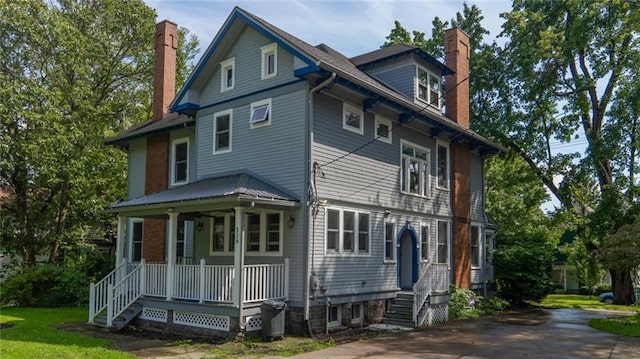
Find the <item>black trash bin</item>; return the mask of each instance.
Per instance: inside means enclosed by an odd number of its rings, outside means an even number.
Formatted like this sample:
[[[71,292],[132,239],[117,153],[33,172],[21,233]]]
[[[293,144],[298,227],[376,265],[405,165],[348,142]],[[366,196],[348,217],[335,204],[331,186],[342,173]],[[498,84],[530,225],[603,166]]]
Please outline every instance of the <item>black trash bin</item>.
[[[268,300],[262,303],[261,307],[262,329],[262,339],[266,341],[272,341],[275,337],[284,337],[285,327],[285,312],[286,304],[283,300]]]

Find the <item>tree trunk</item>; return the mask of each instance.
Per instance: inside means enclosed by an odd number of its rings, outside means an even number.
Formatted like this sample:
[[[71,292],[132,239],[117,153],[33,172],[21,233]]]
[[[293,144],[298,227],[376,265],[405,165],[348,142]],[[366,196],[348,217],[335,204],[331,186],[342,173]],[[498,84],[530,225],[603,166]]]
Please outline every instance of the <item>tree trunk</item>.
[[[610,272],[614,294],[614,303],[621,305],[630,305],[634,303],[636,299],[632,281],[631,275],[629,271],[617,271],[610,268]]]

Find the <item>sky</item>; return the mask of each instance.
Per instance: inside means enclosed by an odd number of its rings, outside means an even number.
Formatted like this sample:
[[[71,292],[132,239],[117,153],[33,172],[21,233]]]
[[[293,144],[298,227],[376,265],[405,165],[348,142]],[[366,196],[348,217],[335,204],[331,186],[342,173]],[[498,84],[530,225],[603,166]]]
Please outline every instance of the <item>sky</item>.
[[[350,57],[362,54],[379,48],[384,42],[397,20],[409,31],[416,30],[425,32],[429,37],[433,18],[437,16],[444,20],[449,20],[462,10],[464,0],[432,0],[410,1],[376,0],[366,1],[330,0],[282,0],[278,1],[262,0],[237,1],[215,0],[146,0],[147,4],[156,10],[159,21],[167,19],[187,28],[199,38],[201,51],[205,50],[229,14],[236,5],[244,9],[299,38],[313,45],[324,43]],[[498,36],[501,30],[502,19],[498,15],[511,9],[511,2],[506,0],[478,0],[466,2],[470,4],[477,4],[484,16],[483,26],[491,32],[486,39],[489,43]]]

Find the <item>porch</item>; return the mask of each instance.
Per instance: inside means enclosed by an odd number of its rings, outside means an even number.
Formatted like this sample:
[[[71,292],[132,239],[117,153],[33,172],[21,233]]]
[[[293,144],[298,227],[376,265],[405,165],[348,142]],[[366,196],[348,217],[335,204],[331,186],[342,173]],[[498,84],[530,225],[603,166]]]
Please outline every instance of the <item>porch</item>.
[[[135,303],[143,299],[161,300],[173,303],[171,307],[176,307],[180,304],[188,304],[191,312],[211,313],[211,306],[225,307],[240,318],[255,312],[254,308],[264,301],[270,299],[289,300],[289,261],[286,257],[282,264],[260,264],[243,266],[242,273],[243,280],[239,292],[235,284],[236,271],[234,265],[207,265],[203,259],[196,265],[177,264],[172,266],[165,263],[147,263],[143,260],[138,264],[132,264],[124,261],[113,271],[99,282],[90,285],[89,323],[119,329],[140,313],[142,309],[131,318],[123,318],[122,323],[113,323]],[[240,296],[234,296],[235,292]],[[96,318],[102,318],[102,322]]]

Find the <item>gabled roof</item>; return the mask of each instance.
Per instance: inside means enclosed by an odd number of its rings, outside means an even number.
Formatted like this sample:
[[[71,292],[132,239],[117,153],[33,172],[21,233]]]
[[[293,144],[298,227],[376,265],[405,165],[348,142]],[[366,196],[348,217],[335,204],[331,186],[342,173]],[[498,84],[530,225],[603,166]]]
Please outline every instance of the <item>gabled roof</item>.
[[[163,191],[120,202],[111,206],[106,212],[117,212],[123,209],[130,209],[160,205],[164,208],[168,205],[184,205],[196,201],[207,201],[231,199],[269,202],[286,203],[290,206],[294,206],[299,200],[252,174],[245,172],[203,179],[184,185],[170,188]]]
[[[176,113],[171,113],[164,116],[161,120],[155,121],[151,120],[151,119],[131,127],[126,130],[104,140],[104,144],[114,145],[122,147],[126,147],[128,142],[136,138],[142,137],[183,127],[191,126],[195,125],[195,118]]]
[[[189,89],[193,87],[198,88],[205,85],[206,78],[198,76],[205,70],[213,70],[221,59],[222,54],[245,25],[252,28],[304,62],[307,66],[296,70],[294,74],[300,78],[313,74],[326,78],[332,73],[336,74],[336,82],[366,96],[373,103],[382,103],[404,113],[404,122],[417,119],[436,129],[436,133],[448,132],[459,140],[465,140],[489,152],[503,151],[502,147],[486,139],[467,128],[463,127],[442,115],[417,104],[363,71],[351,60],[335,50],[324,44],[313,46],[278,28],[258,17],[236,6],[211,43],[171,105],[170,110],[175,111],[184,106],[188,106],[190,111],[197,111],[197,104],[180,104]],[[411,52],[435,62],[443,72],[450,73],[450,69],[420,49],[408,47],[398,46],[374,51],[357,60],[360,65],[387,59],[391,56]]]
[[[361,70],[375,65],[384,62],[410,54],[414,54],[420,57],[440,70],[442,76],[451,75],[455,73],[454,71],[438,60],[418,47],[404,44],[395,44],[390,46],[381,48],[352,58],[349,60]]]

